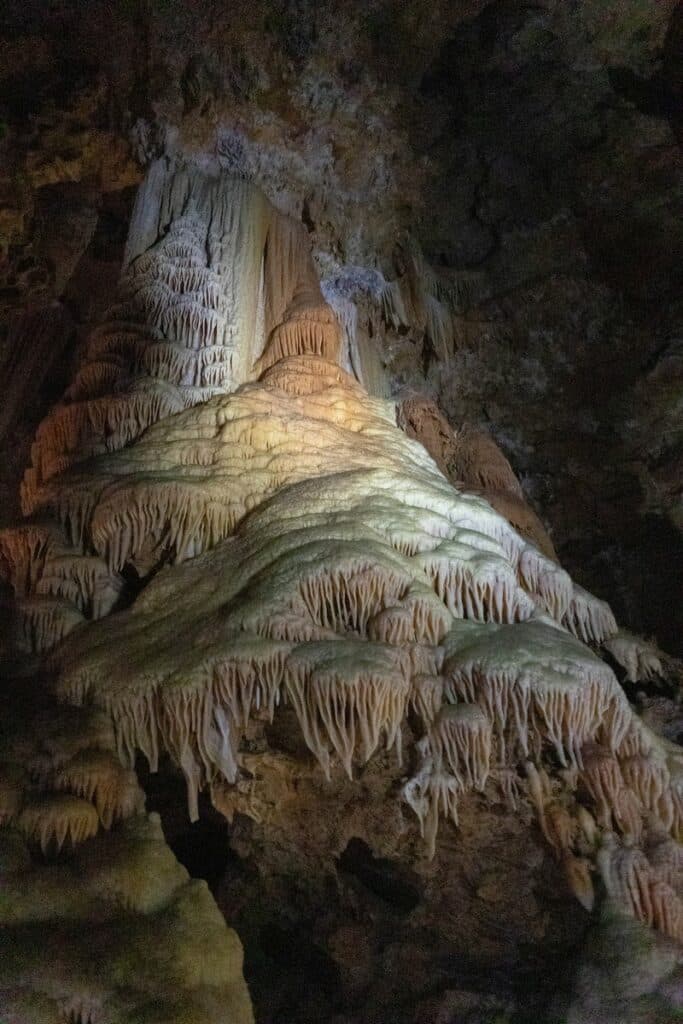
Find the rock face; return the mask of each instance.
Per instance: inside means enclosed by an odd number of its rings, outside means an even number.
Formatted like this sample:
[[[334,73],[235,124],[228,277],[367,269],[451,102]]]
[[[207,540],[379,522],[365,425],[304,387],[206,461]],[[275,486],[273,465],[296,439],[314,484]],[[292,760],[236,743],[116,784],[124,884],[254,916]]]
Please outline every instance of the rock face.
[[[679,667],[657,647],[618,627],[616,620],[680,652],[680,436],[676,209],[680,10],[676,4],[508,3],[237,4],[226,14],[176,0],[164,4],[10,6],[3,18],[2,327],[0,357],[9,394],[0,416],[3,452],[0,562],[7,598],[5,746],[0,767],[4,966],[0,1002],[12,1020],[249,1021],[239,943],[215,907],[240,931],[257,1020],[302,1022],[669,1021],[678,1010],[678,944],[683,932],[680,838]],[[110,977],[87,966],[93,920]],[[165,843],[212,888],[190,881]]]

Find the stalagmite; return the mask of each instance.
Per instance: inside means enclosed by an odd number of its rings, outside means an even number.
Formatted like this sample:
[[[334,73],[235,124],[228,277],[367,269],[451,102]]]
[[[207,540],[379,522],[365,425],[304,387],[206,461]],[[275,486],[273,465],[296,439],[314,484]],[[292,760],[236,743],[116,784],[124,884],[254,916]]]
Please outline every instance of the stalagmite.
[[[416,817],[431,857],[443,817],[457,825],[459,805],[503,798],[517,811],[530,804],[573,892],[588,911],[594,905],[593,861],[597,856],[608,888],[637,917],[674,936],[681,932],[679,847],[674,843],[683,825],[683,757],[636,718],[611,669],[586,644],[604,645],[635,679],[658,672],[657,658],[624,640],[607,605],[576,586],[557,562],[551,543],[496,443],[476,430],[455,431],[418,397],[390,401],[380,361],[347,301],[328,306],[315,275],[306,228],[273,208],[252,182],[165,158],[153,165],[136,204],[119,287],[106,319],[86,340],[80,367],[67,393],[38,430],[22,494],[28,521],[0,533],[0,570],[16,592],[17,646],[27,652],[49,650],[50,688],[79,724],[59,743],[43,720],[34,743],[21,736],[0,771],[0,816],[50,853],[79,842],[76,858],[127,842],[149,871],[138,840],[157,826],[145,816],[133,766],[141,752],[154,772],[165,754],[185,776],[189,818],[199,817],[200,793],[249,792],[249,813],[258,816],[258,772],[271,734],[288,714],[313,756],[301,771],[354,780],[368,760],[379,758]],[[386,318],[395,324],[418,324],[444,362],[456,347],[468,281],[431,272],[418,250],[407,245],[400,277],[381,293]],[[211,935],[225,935],[185,876],[158,897],[173,925],[184,929],[196,900]],[[134,866],[113,869],[105,902],[154,915]],[[97,1002],[78,990],[63,993],[81,1015]],[[414,744],[402,773],[402,743]]]
[[[134,815],[111,832],[102,832],[72,849],[47,863],[21,861],[8,869],[5,861],[0,916],[4,942],[0,962],[0,998],[7,1020],[27,1022],[120,1020],[143,1021],[152,1010],[157,1019],[176,1022],[207,1021],[207,1011],[215,1024],[254,1024],[248,994],[242,975],[242,951],[236,935],[227,926],[203,882],[191,881],[166,844],[158,815]]]

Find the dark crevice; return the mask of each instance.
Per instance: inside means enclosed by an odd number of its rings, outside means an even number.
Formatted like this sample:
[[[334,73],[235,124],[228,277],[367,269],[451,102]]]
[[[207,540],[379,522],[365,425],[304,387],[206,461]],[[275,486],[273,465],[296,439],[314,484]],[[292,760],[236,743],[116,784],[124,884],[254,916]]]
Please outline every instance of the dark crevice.
[[[640,77],[628,67],[611,67],[607,69],[611,86],[617,94],[631,103],[642,113],[649,116],[668,118],[675,114],[674,98],[661,71],[649,78]]]
[[[211,804],[205,793],[199,794],[199,819],[195,822],[190,822],[187,811],[185,780],[166,757],[162,759],[157,773],[151,773],[144,758],[139,757],[136,764],[136,773],[146,796],[146,810],[159,813],[166,839],[175,856],[193,878],[204,879],[215,894],[226,873],[239,865],[239,859],[230,847],[230,827],[227,821]]]
[[[420,886],[418,876],[404,866],[385,858],[375,857],[365,842],[359,838],[353,837],[337,861],[337,868],[339,872],[351,875],[360,881],[364,887],[400,913],[408,913],[417,906],[421,898]]]

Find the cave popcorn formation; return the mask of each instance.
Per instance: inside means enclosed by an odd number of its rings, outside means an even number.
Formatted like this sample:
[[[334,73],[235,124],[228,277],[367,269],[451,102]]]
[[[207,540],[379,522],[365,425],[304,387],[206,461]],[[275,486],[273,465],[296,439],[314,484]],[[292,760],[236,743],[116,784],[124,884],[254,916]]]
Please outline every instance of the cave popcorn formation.
[[[467,795],[496,785],[511,803],[524,791],[580,902],[593,907],[596,873],[623,910],[674,938],[683,939],[683,767],[680,753],[642,725],[598,649],[604,646],[633,679],[659,671],[656,655],[619,630],[608,606],[577,586],[557,563],[550,543],[501,453],[483,436],[439,427],[452,447],[451,482],[418,439],[433,412],[425,403],[389,401],[379,362],[355,336],[353,312],[345,307],[341,325],[320,291],[302,226],[277,212],[251,182],[161,161],[152,166],[136,202],[118,295],[103,324],[91,332],[77,376],[37,433],[22,491],[25,522],[0,534],[0,562],[16,594],[15,645],[53,674],[54,717],[13,732],[0,771],[0,833],[10,881],[1,911],[19,950],[0,983],[28,1021],[52,1000],[78,1020],[135,1019],[135,998],[111,991],[79,966],[78,924],[91,914],[95,888],[103,885],[104,945],[120,957],[150,929],[168,929],[180,994],[163,1020],[249,1020],[238,949],[206,892],[173,863],[132,771],[139,751],[156,771],[161,753],[168,753],[185,777],[190,818],[197,818],[199,793],[234,785],[244,772],[240,742],[287,703],[295,712],[304,741],[326,776],[342,769],[349,777],[381,749],[390,750],[405,810],[415,815],[429,855],[434,855],[441,819],[458,823],[458,804]],[[411,253],[406,281],[387,286],[382,300],[387,319],[400,322],[410,301],[447,351],[456,342],[442,310],[457,307],[457,295],[440,295],[417,254]],[[45,964],[22,952],[39,923],[43,898],[63,920],[64,971],[52,980]],[[201,934],[180,940],[190,901],[219,950],[203,961]],[[64,906],[57,894],[61,849],[73,849],[84,880],[69,876]],[[141,880],[159,858],[166,865],[156,893],[147,894]],[[218,988],[237,1016],[212,1016]],[[146,586],[126,611],[133,576]],[[135,916],[132,937],[122,934],[121,912]],[[38,903],[21,894],[29,884],[42,894]],[[54,865],[26,859],[39,848]]]

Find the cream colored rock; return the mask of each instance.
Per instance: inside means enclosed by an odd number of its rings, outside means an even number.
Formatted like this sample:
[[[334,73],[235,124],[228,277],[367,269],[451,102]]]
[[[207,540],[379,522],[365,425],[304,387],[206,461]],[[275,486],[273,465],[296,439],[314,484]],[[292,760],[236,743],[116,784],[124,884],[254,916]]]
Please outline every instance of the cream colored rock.
[[[358,780],[370,760],[383,759],[396,798],[413,810],[432,857],[443,818],[458,826],[459,805],[487,801],[489,775],[516,809],[530,801],[579,901],[592,907],[591,858],[597,855],[607,888],[633,915],[673,936],[681,931],[679,904],[670,898],[678,863],[671,850],[649,860],[636,844],[647,842],[652,818],[675,833],[683,818],[683,760],[641,726],[610,668],[586,644],[607,642],[617,631],[610,608],[575,585],[554,560],[480,494],[451,483],[423,446],[398,427],[396,403],[370,394],[342,367],[344,332],[319,290],[303,226],[277,213],[250,182],[160,162],[153,166],[137,200],[119,292],[104,324],[89,336],[82,364],[66,396],[39,428],[24,486],[24,508],[38,519],[0,537],[2,564],[18,595],[20,645],[31,652],[49,650],[58,700],[74,706],[82,732],[60,746],[42,722],[38,744],[23,735],[13,749],[14,764],[26,757],[39,793],[6,791],[2,814],[50,853],[69,841],[102,853],[105,900],[136,912],[132,923],[105,914],[100,953],[128,980],[158,934],[146,972],[163,983],[169,1021],[228,1020],[249,1020],[237,944],[202,886],[181,880],[158,839],[146,834],[133,767],[140,751],[154,772],[163,753],[185,774],[189,817],[198,818],[200,790],[216,794],[219,806],[259,809],[257,798],[230,801],[229,790],[251,794],[268,739],[264,723],[275,723],[285,703],[311,755],[308,771]],[[455,284],[440,280],[408,249],[404,276],[384,294],[386,317],[419,322],[445,360],[457,342],[459,297]],[[18,988],[37,992],[70,1014],[97,1014],[113,996],[82,962],[80,939],[69,929],[65,975],[52,981],[30,949],[17,955]],[[478,490],[502,490],[520,502],[508,464],[492,444],[470,437],[468,470]],[[68,920],[93,914],[89,873],[83,885],[71,887],[61,913]],[[130,608],[110,615],[134,575],[146,584]],[[12,892],[13,922],[41,911]],[[114,735],[102,740],[91,709],[104,713]],[[148,892],[143,876],[158,855],[163,866]],[[59,897],[42,874],[47,904],[59,909]],[[580,800],[592,807],[598,825],[581,816]]]

